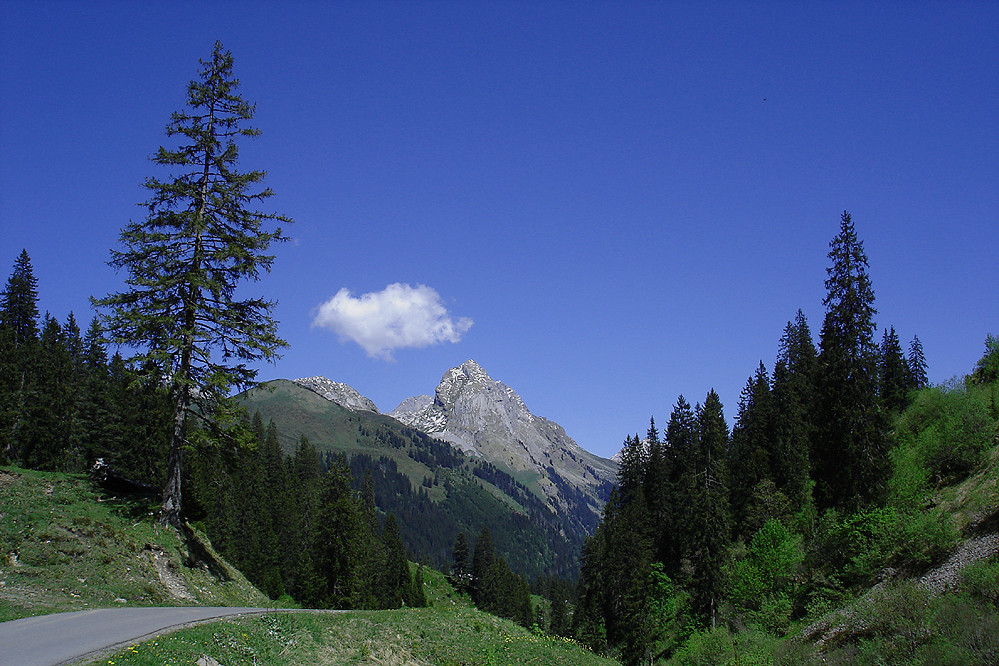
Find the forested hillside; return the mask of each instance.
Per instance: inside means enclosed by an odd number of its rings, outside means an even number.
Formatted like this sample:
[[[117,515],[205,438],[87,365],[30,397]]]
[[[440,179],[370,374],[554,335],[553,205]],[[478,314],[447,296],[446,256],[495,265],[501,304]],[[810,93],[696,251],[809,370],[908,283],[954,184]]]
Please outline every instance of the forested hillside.
[[[998,628],[995,562],[971,570],[966,581],[953,571],[949,583],[971,591],[949,606],[934,605],[927,587],[905,587],[903,582],[943,562],[961,539],[996,530],[999,507],[993,446],[999,445],[999,340],[989,335],[984,356],[969,377],[941,387],[927,387],[926,364],[918,338],[913,339],[906,359],[893,326],[885,327],[879,344],[875,343],[874,296],[864,252],[849,215],[844,212],[839,233],[830,245],[825,317],[816,347],[802,312],[786,326],[772,374],[762,362],[745,384],[731,432],[715,391],[693,406],[680,395],[661,434],[653,420],[644,437],[627,437],[618,482],[596,534],[586,542],[573,631],[594,648],[619,653],[627,664],[660,659],[680,663],[722,663],[754,650],[763,663],[837,662],[879,656],[875,663],[908,663],[947,656],[947,663],[988,663],[999,655],[999,644],[974,638],[986,627]],[[879,580],[885,592],[811,631],[791,640],[806,622],[853,602]],[[976,472],[985,478],[956,495],[951,489]],[[954,612],[976,618],[965,630],[957,626]]]
[[[396,514],[403,537],[415,557],[423,557],[439,568],[446,562],[459,531],[474,536],[485,526],[491,530],[497,550],[505,556],[514,570],[532,579],[542,574],[573,578],[578,574],[578,553],[587,528],[574,516],[566,516],[554,511],[538,495],[504,471],[482,459],[466,455],[448,443],[430,437],[387,416],[364,411],[351,411],[291,381],[274,380],[237,396],[237,401],[252,413],[260,413],[264,421],[274,421],[283,450],[290,453],[304,436],[325,456],[344,455],[354,473],[354,484],[359,489],[364,472],[372,474],[376,504],[380,512]]]
[[[288,458],[279,449],[276,431],[248,418],[224,420],[191,420],[187,427],[189,440],[204,439],[213,444],[193,448],[184,459],[183,491],[188,500],[184,518],[204,527],[216,549],[273,599],[287,594],[306,606],[382,608],[421,604],[420,587],[410,574],[397,520],[392,515],[377,515],[371,494],[361,494],[344,458],[323,457],[303,439]],[[44,471],[87,472],[96,459],[102,459],[119,478],[152,486],[155,496],[166,482],[171,419],[171,393],[151,366],[130,364],[117,353],[109,359],[96,319],[83,337],[71,312],[63,325],[46,313],[39,331],[36,282],[27,253],[22,251],[6,284],[0,309],[0,451],[2,462]]]

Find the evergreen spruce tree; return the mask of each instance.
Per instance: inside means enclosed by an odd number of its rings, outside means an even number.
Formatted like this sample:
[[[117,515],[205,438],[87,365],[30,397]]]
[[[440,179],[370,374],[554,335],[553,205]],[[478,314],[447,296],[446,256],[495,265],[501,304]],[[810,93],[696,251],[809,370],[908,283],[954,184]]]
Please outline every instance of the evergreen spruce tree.
[[[627,436],[622,449],[620,463],[617,478],[622,500],[625,504],[633,501],[641,492],[646,480],[647,452],[644,443],[636,436]]]
[[[664,564],[668,573],[674,577],[679,575],[682,561],[683,543],[689,516],[687,497],[687,493],[695,475],[695,463],[697,447],[697,425],[695,413],[684,397],[680,395],[675,403],[666,429],[667,455],[670,465],[670,475],[668,488],[669,498],[666,504],[669,514],[668,518],[670,538],[661,537],[659,541],[660,549],[657,553],[657,559]]]
[[[316,572],[322,581],[321,608],[345,608],[357,605],[357,592],[360,586],[359,571],[361,551],[358,547],[366,535],[366,526],[359,503],[353,498],[350,470],[341,456],[334,461],[326,475],[321,478],[315,523],[310,529],[313,560]]]
[[[112,406],[110,402],[110,379],[109,362],[98,320],[93,318],[83,340],[84,356],[83,364],[84,370],[83,387],[80,406],[81,425],[83,433],[82,447],[85,460],[89,464],[102,455],[105,444],[113,437],[111,423]]]
[[[748,379],[741,396],[736,422],[732,431],[729,459],[731,504],[737,532],[743,537],[752,526],[746,525],[747,509],[755,489],[760,482],[775,477],[772,464],[775,460],[775,417],[770,389],[770,383],[765,366],[761,361],[756,373]]]
[[[471,584],[472,576],[472,569],[471,550],[466,536],[463,532],[459,532],[456,538],[452,551],[452,557],[453,561],[452,570],[452,580],[457,591],[462,592],[468,592]]]
[[[382,608],[400,608],[404,603],[411,606],[415,603],[412,594],[412,580],[408,561],[397,522],[393,514],[389,514],[386,518],[382,534],[384,558],[384,567],[383,571],[384,581],[381,600]]]
[[[29,425],[27,415],[34,389],[31,367],[34,362],[39,334],[37,300],[37,283],[27,251],[23,250],[16,260],[0,301],[0,388],[0,454],[10,462],[21,461],[23,430]]]
[[[585,540],[582,548],[578,600],[571,622],[572,631],[585,644],[595,651],[602,651],[607,645],[606,626],[604,616],[604,611],[607,588],[603,573],[606,545],[606,505],[604,518],[598,526],[594,534]],[[617,488],[611,491],[611,499],[616,501]]]
[[[269,271],[274,256],[265,254],[272,242],[286,239],[273,222],[291,222],[282,216],[255,211],[250,208],[273,194],[269,189],[255,189],[265,175],[262,171],[237,172],[238,150],[236,139],[256,136],[260,131],[246,126],[255,108],[238,95],[231,54],[216,42],[209,60],[202,61],[201,78],[188,84],[187,110],[174,113],[166,130],[168,136],[182,138],[176,149],[160,148],[152,158],[155,163],[173,170],[170,180],[148,179],[144,185],[150,192],[145,221],[129,223],[120,234],[120,249],[112,251],[111,267],[128,272],[128,290],[94,301],[104,312],[104,326],[110,341],[140,349],[138,364],[152,362],[169,383],[174,404],[167,482],[164,488],[161,519],[166,523],[179,523],[181,512],[181,453],[187,441],[187,418],[195,408],[201,417],[214,417],[233,387],[249,386],[256,374],[246,362],[275,359],[279,349],[286,344],[276,334],[277,325],[270,313],[274,304],[260,298],[238,298],[236,288],[242,281],[259,279],[261,272]]]
[[[820,337],[817,380],[816,419],[817,429],[813,463],[817,498],[820,506],[853,510],[879,501],[883,495],[889,473],[887,423],[880,406],[877,389],[877,348],[873,341],[875,322],[874,293],[868,273],[868,261],[849,214],[843,212],[839,234],[831,241],[829,256],[833,264],[827,269],[825,306],[826,312]]]
[[[927,387],[928,383],[927,376],[927,365],[922,345],[917,336],[914,336],[909,346],[909,353],[907,359],[907,381],[909,390],[919,390]]]
[[[608,641],[615,644],[621,642],[627,636],[630,619],[627,610],[635,604],[634,596],[646,593],[639,583],[644,579],[653,558],[653,544],[644,497],[640,495],[635,500],[622,504],[610,504],[610,508],[605,510],[605,550],[603,556],[603,573],[605,589],[603,612]],[[613,494],[609,503],[614,500]]]
[[[62,325],[46,311],[44,317],[35,359],[29,371],[33,374],[32,383],[34,387],[29,405],[25,409],[25,422],[21,429],[21,447],[24,463],[30,468],[56,471],[62,452],[62,421],[65,416],[66,397],[64,379],[68,372],[69,363],[63,337]]]
[[[724,587],[723,564],[726,550],[729,541],[730,523],[725,455],[728,433],[720,400],[716,392],[710,390],[703,405],[697,407],[697,451],[694,474],[689,487],[689,512],[684,548],[684,557],[691,567],[690,584],[693,611],[703,623],[714,628]]]
[[[772,389],[775,444],[771,464],[774,474],[773,483],[789,499],[793,509],[798,510],[808,501],[810,484],[810,450],[813,433],[812,416],[814,404],[814,386],[817,355],[805,317],[799,308],[794,324],[789,321],[779,344],[778,356],[774,372]]]
[[[910,382],[908,365],[903,353],[899,339],[893,326],[888,328],[883,335],[879,351],[878,375],[879,393],[882,405],[890,413],[895,414],[900,413],[906,405]]]
[[[13,345],[19,349],[37,340],[39,334],[38,321],[39,313],[37,307],[37,280],[34,275],[30,259],[26,251],[22,250],[15,263],[0,302],[0,326],[6,327],[12,332]]]
[[[491,605],[495,592],[490,586],[489,570],[496,558],[496,554],[488,527],[483,526],[479,535],[475,542],[472,561],[471,595],[474,602],[479,608],[486,608]]]
[[[648,511],[649,527],[652,537],[653,558],[661,558],[672,550],[675,535],[672,520],[672,489],[670,481],[671,467],[666,445],[661,439],[654,420],[651,419],[646,439],[648,452],[644,490]]]

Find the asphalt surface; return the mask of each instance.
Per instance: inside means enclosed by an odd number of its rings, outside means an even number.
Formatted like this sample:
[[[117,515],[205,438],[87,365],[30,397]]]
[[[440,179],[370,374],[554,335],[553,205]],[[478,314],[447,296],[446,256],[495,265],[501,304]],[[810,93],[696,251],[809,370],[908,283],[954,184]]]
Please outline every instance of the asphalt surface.
[[[119,647],[125,647],[168,630],[217,618],[235,615],[272,612],[276,609],[216,607],[131,607],[127,608],[97,609],[31,617],[0,623],[0,666],[49,666],[75,662],[88,657],[97,658],[104,653]]]

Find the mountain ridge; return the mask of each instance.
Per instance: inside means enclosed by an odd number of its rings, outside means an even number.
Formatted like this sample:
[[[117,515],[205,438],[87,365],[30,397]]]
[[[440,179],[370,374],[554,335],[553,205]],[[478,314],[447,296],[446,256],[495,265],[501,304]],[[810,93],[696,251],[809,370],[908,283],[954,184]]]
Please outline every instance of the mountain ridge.
[[[446,441],[467,454],[480,457],[522,482],[557,511],[573,515],[582,522],[583,531],[590,533],[595,527],[610,489],[616,480],[617,464],[587,451],[578,445],[558,423],[532,413],[517,392],[505,384],[492,378],[482,366],[471,359],[444,372],[433,396],[423,395],[406,399],[388,415],[435,438]]]

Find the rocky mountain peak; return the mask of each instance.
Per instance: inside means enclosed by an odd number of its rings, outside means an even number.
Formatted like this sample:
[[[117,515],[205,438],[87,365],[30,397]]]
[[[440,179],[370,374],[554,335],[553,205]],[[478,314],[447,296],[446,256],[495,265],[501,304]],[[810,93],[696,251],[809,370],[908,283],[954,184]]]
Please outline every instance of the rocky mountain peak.
[[[357,390],[346,384],[334,381],[322,376],[294,379],[295,384],[312,391],[326,399],[336,403],[352,411],[361,410],[380,413],[374,402],[360,394]]]
[[[474,360],[468,360],[444,373],[433,398],[423,396],[407,399],[389,414],[397,420],[450,443],[469,454],[481,457],[518,478],[533,476],[536,489],[556,505],[579,501],[565,496],[565,487],[574,487],[587,498],[587,512],[597,512],[603,493],[615,477],[616,464],[585,451],[568,436],[560,425],[531,413],[518,394],[502,382],[495,380]]]

